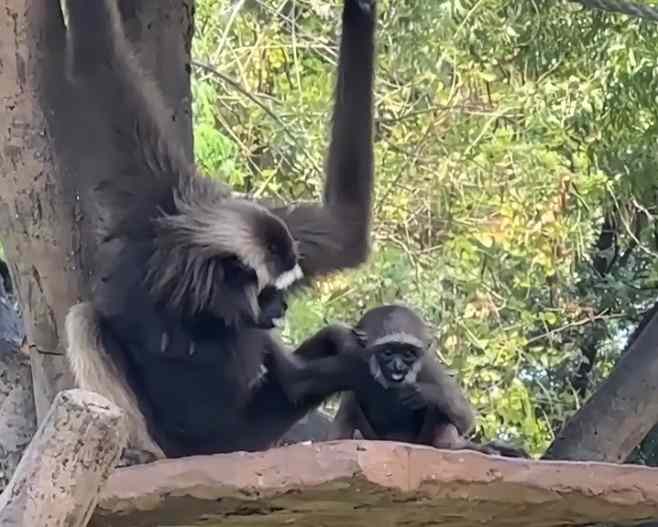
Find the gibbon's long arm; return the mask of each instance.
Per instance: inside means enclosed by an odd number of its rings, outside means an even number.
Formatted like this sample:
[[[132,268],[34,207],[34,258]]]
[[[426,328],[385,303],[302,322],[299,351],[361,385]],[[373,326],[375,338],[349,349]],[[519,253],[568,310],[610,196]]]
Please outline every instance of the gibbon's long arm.
[[[328,394],[350,389],[362,383],[361,375],[368,375],[368,362],[370,354],[365,348],[365,335],[346,326],[332,325],[324,328],[305,341],[292,353],[273,353],[266,358],[266,365],[272,368],[274,377],[278,380],[290,401],[296,406],[305,405],[307,401],[316,401],[318,397],[325,398]]]
[[[342,21],[343,25],[338,66],[330,144],[326,166],[326,180],[322,205],[294,205],[273,210],[285,220],[299,245],[301,265],[306,277],[311,278],[358,265],[366,260],[369,250],[369,237],[373,184],[373,91],[376,17],[375,0],[345,0]]]
[[[148,224],[160,209],[172,203],[172,190],[195,174],[194,166],[188,162],[176,139],[175,130],[168,117],[169,113],[159,87],[142,71],[124,34],[116,0],[61,0],[68,15],[67,46],[68,73],[81,101],[81,111],[95,113],[105,125],[94,130],[99,136],[89,140],[106,141],[110,143],[117,161],[117,170],[110,181],[95,181],[104,211],[104,230],[112,235],[148,235],[150,228]]]
[[[461,389],[453,378],[439,365],[434,357],[427,355],[424,359],[423,370],[419,373],[418,380],[415,384],[419,397],[426,406],[436,409],[454,424],[460,434],[466,434],[472,429],[475,419],[473,410]]]

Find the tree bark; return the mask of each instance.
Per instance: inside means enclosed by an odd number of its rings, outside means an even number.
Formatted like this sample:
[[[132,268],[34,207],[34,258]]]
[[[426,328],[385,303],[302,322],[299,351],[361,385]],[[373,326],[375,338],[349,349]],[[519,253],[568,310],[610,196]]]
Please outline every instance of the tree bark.
[[[544,455],[545,459],[616,462],[624,462],[640,442],[658,421],[658,313],[654,308],[648,321],[642,323],[642,327],[607,379],[580,410],[567,422],[559,435]]]
[[[97,394],[78,390],[72,390],[59,393],[30,445],[27,449],[9,485],[0,497],[0,526],[82,527],[87,525],[96,506],[101,489],[111,474],[125,444],[127,435],[120,409]]]
[[[40,69],[62,67],[62,33],[57,27],[61,20],[57,15],[58,2],[44,2],[37,0],[2,0],[3,14],[0,29],[0,97],[3,105],[0,114],[0,143],[4,146],[0,152],[0,228],[18,297],[23,309],[35,388],[35,398],[38,416],[42,417],[57,391],[72,386],[60,345],[62,323],[67,307],[79,298],[81,277],[77,271],[80,266],[77,249],[79,234],[75,196],[67,192],[60,176],[65,168],[57,166],[39,93]]]
[[[32,389],[32,379],[29,359],[12,347],[0,340],[0,369],[3,373],[0,377],[0,490],[5,488],[19,462],[24,449],[29,443],[36,429],[36,414]]]
[[[66,116],[80,110],[78,101],[67,98],[64,49],[65,27],[58,1],[36,0],[0,0],[4,12],[0,27],[0,142],[4,145],[0,153],[0,232],[10,264],[19,300],[23,307],[38,418],[42,419],[56,393],[74,385],[64,357],[63,321],[70,305],[88,297],[96,244],[95,233],[97,215],[91,190],[92,176],[117,166],[105,145],[89,145],[83,129],[72,130]],[[193,0],[178,2],[174,0],[122,0],[127,29],[147,70],[155,76],[172,108],[172,119],[179,123],[181,141],[192,158],[192,134],[189,55],[193,26]]]

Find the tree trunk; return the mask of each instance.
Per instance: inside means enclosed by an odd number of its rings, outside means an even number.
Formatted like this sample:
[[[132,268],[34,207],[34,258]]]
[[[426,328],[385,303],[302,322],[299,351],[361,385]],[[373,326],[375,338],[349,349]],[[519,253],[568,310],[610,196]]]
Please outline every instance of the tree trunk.
[[[4,146],[0,153],[0,230],[24,316],[31,362],[38,419],[42,419],[56,393],[74,385],[63,354],[63,320],[70,305],[88,296],[96,243],[95,236],[96,212],[89,186],[77,189],[75,181],[91,182],[92,177],[116,166],[116,160],[108,163],[109,149],[85,143],[84,130],[71,130],[65,116],[80,109],[77,101],[67,99],[64,48],[65,28],[58,1],[36,0],[0,0],[4,12],[0,28],[0,94],[3,110],[0,114],[0,141]],[[193,1],[158,0],[122,1],[128,33],[136,45],[144,65],[158,80],[172,108],[172,118],[180,125],[180,139],[192,158],[192,139],[189,53],[193,26]],[[88,174],[88,178],[74,177],[77,172]]]
[[[29,443],[36,428],[36,415],[32,390],[33,387],[29,359],[12,347],[0,340],[0,369],[3,373],[0,377],[0,490],[5,488],[19,462],[24,449]]]
[[[647,321],[643,321],[642,326],[608,378],[591,397],[579,412],[570,419],[545,455],[545,459],[575,460],[584,461],[624,462],[634,449],[658,421],[658,312],[653,308]]]
[[[22,527],[83,527],[87,525],[96,506],[102,487],[110,476],[124,446],[127,435],[120,410],[110,402],[96,394],[79,390],[70,390],[59,394],[22,459],[11,482],[0,497],[0,525]]]
[[[0,143],[4,146],[0,152],[0,224],[2,237],[19,300],[23,307],[35,389],[35,398],[38,416],[42,418],[57,391],[73,385],[60,348],[61,329],[66,310],[80,296],[80,262],[77,249],[80,231],[76,217],[76,199],[63,183],[64,167],[58,166],[54,157],[43,105],[39,95],[40,74],[47,68],[62,68],[62,32],[58,30],[58,2],[45,2],[38,0],[2,0],[3,15],[0,30],[0,96],[3,102],[0,117]]]

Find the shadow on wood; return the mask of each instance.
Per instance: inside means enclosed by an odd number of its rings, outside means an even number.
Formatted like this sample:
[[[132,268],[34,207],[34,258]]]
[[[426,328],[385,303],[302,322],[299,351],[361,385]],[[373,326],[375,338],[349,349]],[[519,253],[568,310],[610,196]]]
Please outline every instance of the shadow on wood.
[[[282,526],[313,527],[391,525],[419,526],[436,525],[461,527],[485,524],[489,526],[527,526],[540,527],[589,524],[603,522],[623,525],[658,517],[658,469],[637,466],[596,463],[536,461],[495,457],[472,452],[439,450],[427,447],[385,442],[341,441],[304,445],[295,445],[259,453],[237,453],[162,461],[149,465],[118,470],[112,475],[103,493],[93,521],[95,527],[195,526],[217,527],[250,526]]]

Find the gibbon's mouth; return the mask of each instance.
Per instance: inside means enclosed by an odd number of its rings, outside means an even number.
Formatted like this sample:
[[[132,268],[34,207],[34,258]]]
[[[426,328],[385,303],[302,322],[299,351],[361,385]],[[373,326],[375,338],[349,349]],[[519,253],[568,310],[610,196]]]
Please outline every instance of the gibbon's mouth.
[[[293,283],[303,278],[303,272],[298,263],[293,268],[289,270],[284,272],[275,279],[274,284],[277,289],[281,290],[285,290],[289,288]]]
[[[391,380],[395,381],[396,382],[400,382],[405,378],[405,374],[397,372],[391,374]]]

